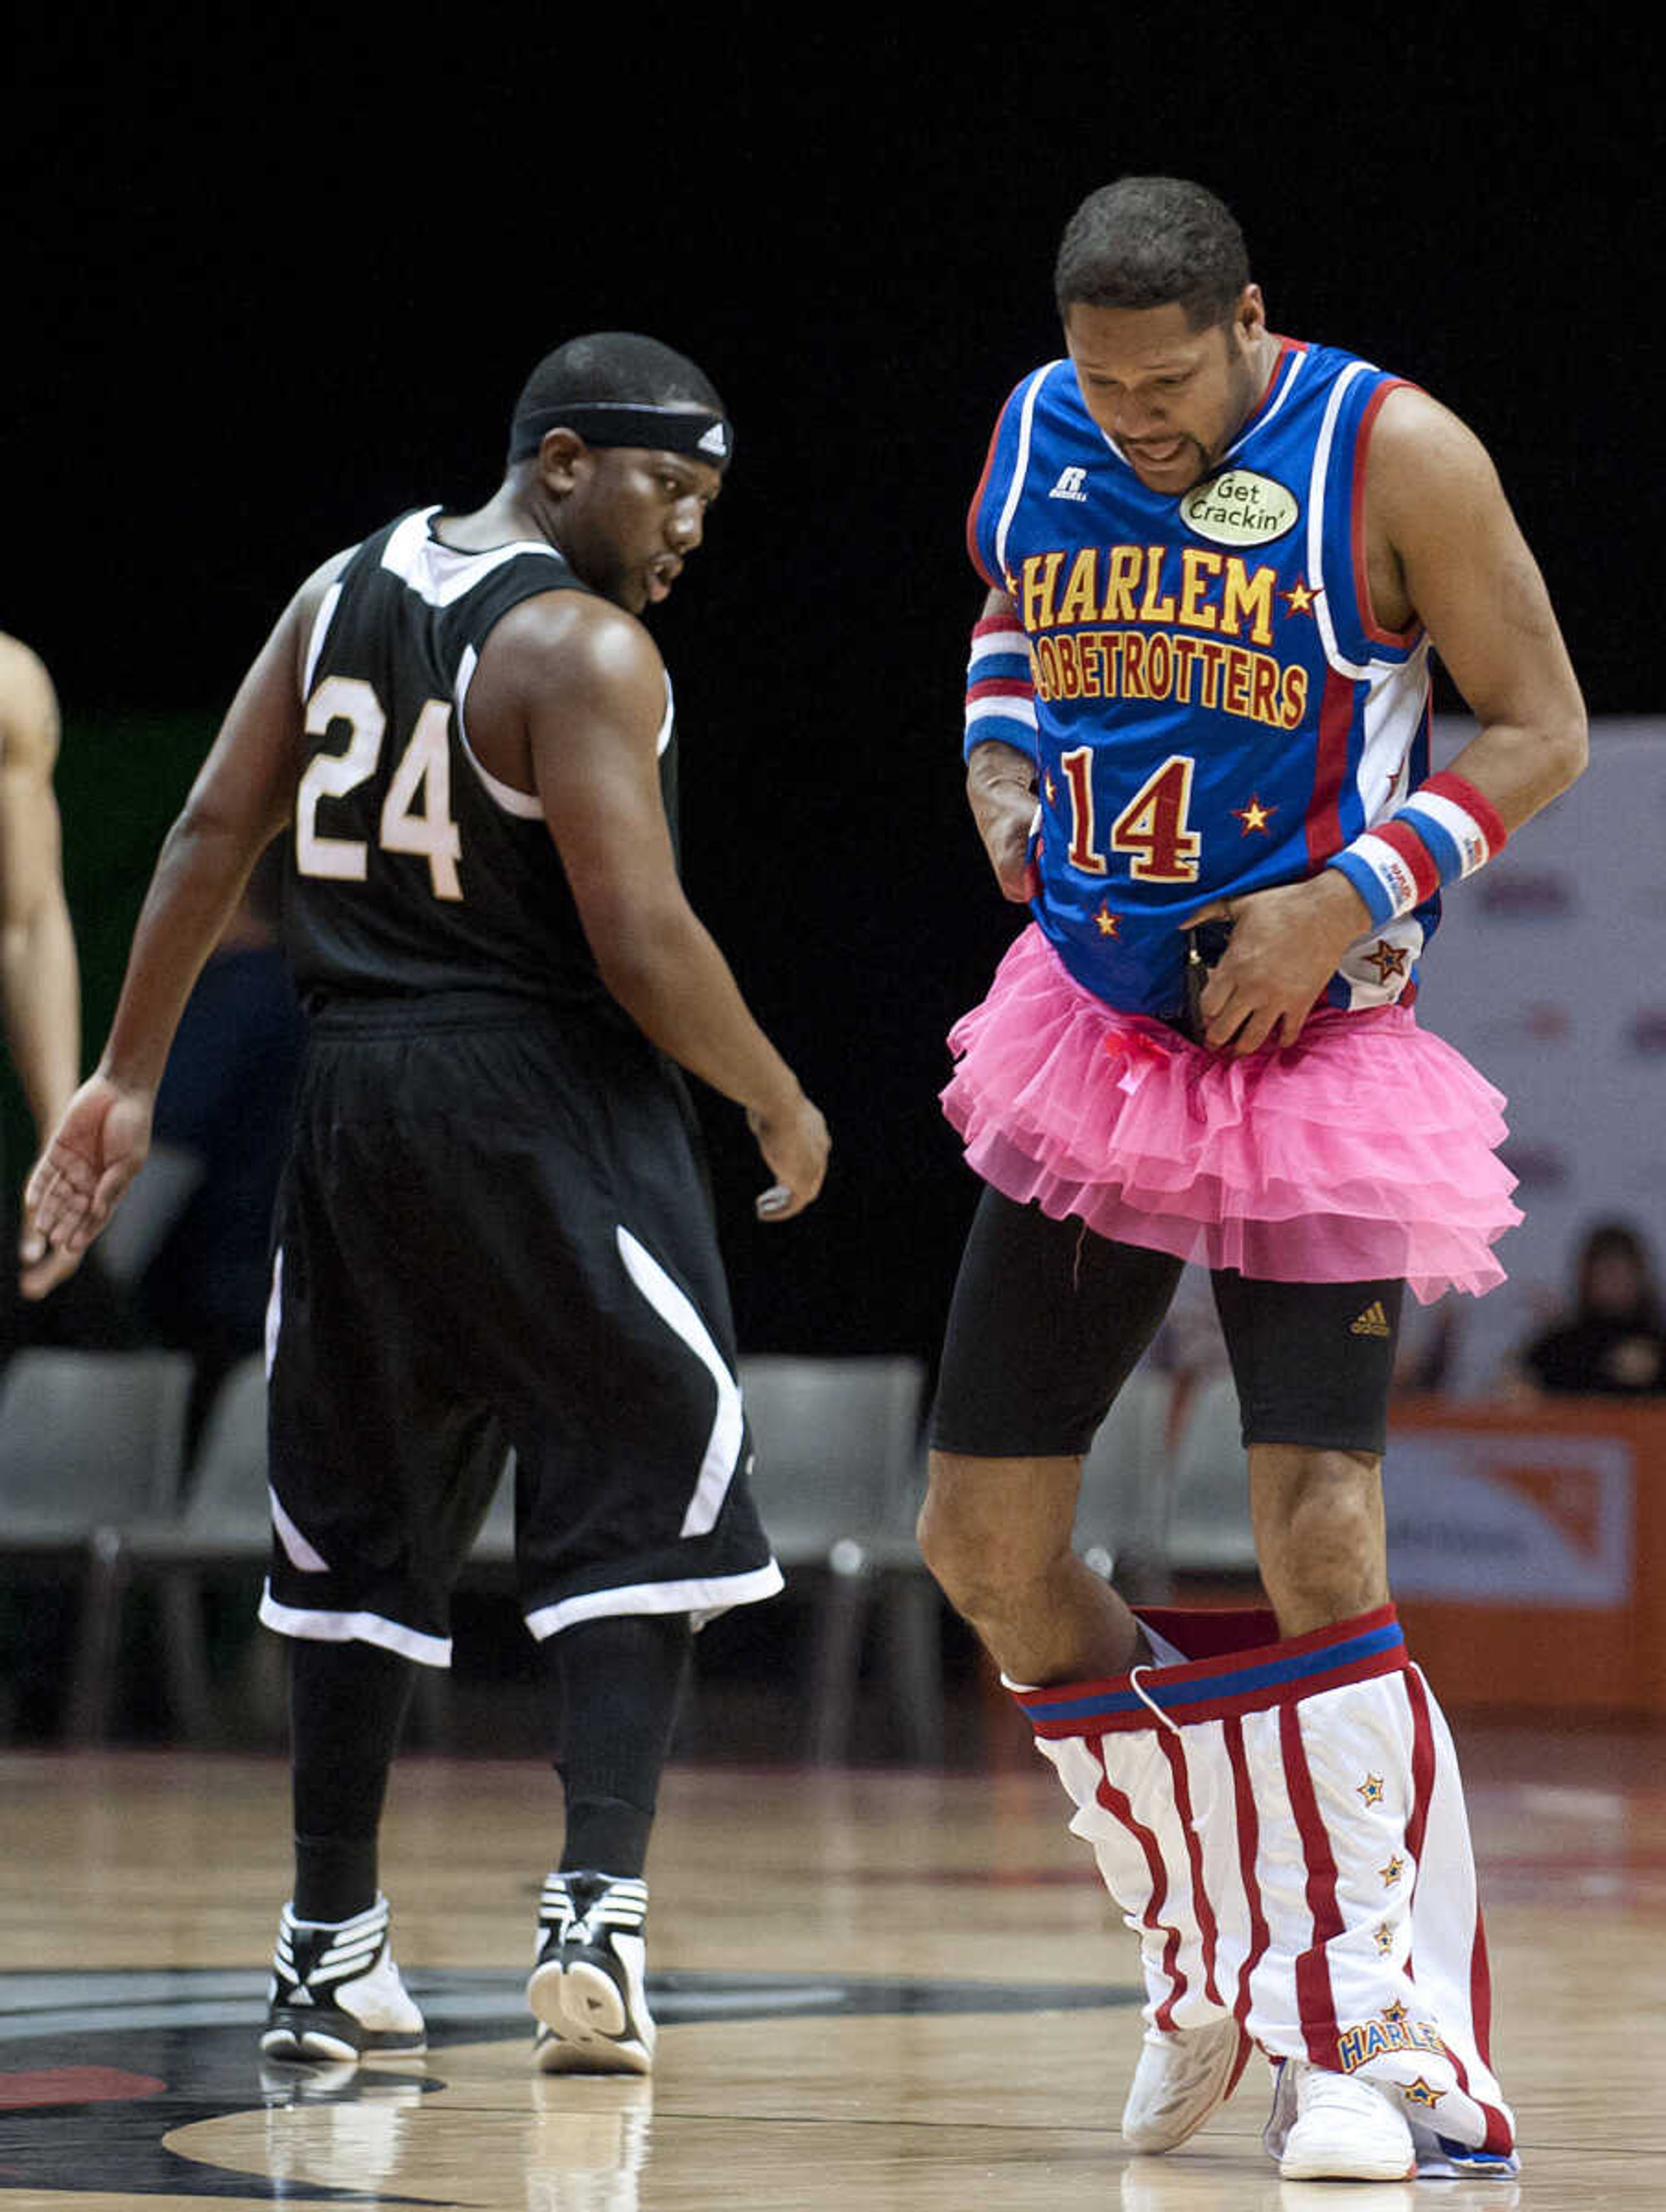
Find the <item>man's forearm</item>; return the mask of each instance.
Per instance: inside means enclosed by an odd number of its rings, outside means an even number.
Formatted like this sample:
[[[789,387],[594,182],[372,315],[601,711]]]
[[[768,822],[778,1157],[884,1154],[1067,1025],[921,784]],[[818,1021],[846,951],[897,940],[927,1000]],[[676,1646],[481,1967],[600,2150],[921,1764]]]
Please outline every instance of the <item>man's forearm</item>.
[[[1031,825],[1036,807],[1034,763],[1027,755],[1000,741],[986,740],[974,746],[966,759],[966,791],[976,828],[1004,895],[1014,901],[1025,896],[1025,873]]]
[[[1584,725],[1582,713],[1563,724],[1536,728],[1499,722],[1487,723],[1446,769],[1436,773],[1409,791],[1401,804],[1331,857],[1322,874],[1347,877],[1362,902],[1368,928],[1381,928],[1487,864],[1502,851],[1512,833],[1572,784],[1585,764]]]
[[[161,1080],[173,1036],[191,989],[236,905],[260,848],[216,824],[194,822],[188,815],[176,822],[166,842],[138,921],[118,1003],[100,1066],[104,1075],[124,1088],[154,1092]]]
[[[1451,761],[1448,772],[1463,777],[1484,793],[1512,834],[1573,783],[1587,765],[1588,743],[1585,720],[1575,701],[1574,708],[1539,728],[1496,723],[1481,727]]]
[[[38,1135],[43,1139],[77,1085],[81,1055],[79,970],[70,919],[61,893],[43,897],[28,921],[0,930],[0,966],[3,969],[7,1035],[13,1060]]]
[[[692,910],[686,908],[651,928],[634,929],[614,943],[591,941],[603,980],[614,997],[654,1044],[693,1074],[737,1104],[768,1116],[780,1111],[799,1096],[798,1080],[753,1017],[718,947]]]
[[[966,758],[966,780],[968,796],[975,809],[979,799],[1016,792],[1034,796],[1036,771],[1034,761],[1029,755],[1001,741],[985,739],[975,746]]]

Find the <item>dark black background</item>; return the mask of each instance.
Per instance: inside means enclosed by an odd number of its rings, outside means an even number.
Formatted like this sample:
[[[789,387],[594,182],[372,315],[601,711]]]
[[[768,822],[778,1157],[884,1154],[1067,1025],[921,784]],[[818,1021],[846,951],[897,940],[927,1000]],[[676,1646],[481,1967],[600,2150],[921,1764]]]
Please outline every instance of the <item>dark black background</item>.
[[[291,589],[318,560],[411,503],[470,504],[494,489],[514,390],[542,350],[588,327],[645,328],[701,360],[738,423],[738,458],[706,550],[657,625],[678,687],[689,886],[758,1010],[833,1123],[835,1163],[823,1201],[803,1221],[765,1231],[748,1218],[760,1171],[736,1112],[706,1100],[743,1342],[753,1348],[934,1350],[972,1191],[936,1109],[948,1024],[980,991],[1015,923],[989,885],[960,799],[958,732],[966,630],[980,592],[963,556],[962,520],[996,410],[1018,375],[1058,350],[1048,281],[1058,229],[1084,192],[1127,170],[1196,175],[1234,205],[1276,329],[1349,346],[1430,386],[1487,440],[1546,572],[1594,712],[1645,712],[1660,704],[1653,656],[1661,354],[1658,34],[1619,33],[1612,14],[1371,11],[1362,30],[1333,10],[957,12],[941,27],[737,9],[570,21],[561,12],[455,8],[440,16],[129,17],[22,33],[5,124],[7,557],[0,621],[47,657],[84,757],[105,747],[112,792],[141,784],[167,820],[190,772],[166,750],[136,764],[147,713],[218,710]],[[88,930],[130,887],[71,876]]]

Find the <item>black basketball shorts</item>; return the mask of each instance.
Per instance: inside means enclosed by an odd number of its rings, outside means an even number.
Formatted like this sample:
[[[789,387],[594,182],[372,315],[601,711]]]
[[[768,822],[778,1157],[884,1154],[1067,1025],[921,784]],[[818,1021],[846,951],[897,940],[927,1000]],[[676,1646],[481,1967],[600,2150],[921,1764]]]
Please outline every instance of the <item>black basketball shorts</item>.
[[[368,1641],[434,1665],[449,1662],[449,1595],[512,1447],[517,1461],[517,1584],[529,1626],[541,1638],[599,1614],[686,1612],[700,1620],[782,1586],[745,1480],[752,1448],[738,1392],[730,1310],[689,1110],[679,1081],[639,1036],[599,1018],[472,995],[324,1012],[315,1018],[300,1073],[294,1145],[279,1196],[267,1338],[275,1546],[262,1619],[290,1635]]]
[[[972,1457],[1076,1456],[1085,1452],[1123,1384],[1154,1338],[1178,1286],[1182,1263],[1170,1255],[1100,1238],[1075,1218],[1058,1220],[985,1188],[971,1227],[951,1307],[930,1427],[934,1448]],[[1396,1280],[1344,1284],[1252,1280],[1225,1269],[1210,1279],[1239,1399],[1244,1442],[1382,1453],[1403,1285]]]

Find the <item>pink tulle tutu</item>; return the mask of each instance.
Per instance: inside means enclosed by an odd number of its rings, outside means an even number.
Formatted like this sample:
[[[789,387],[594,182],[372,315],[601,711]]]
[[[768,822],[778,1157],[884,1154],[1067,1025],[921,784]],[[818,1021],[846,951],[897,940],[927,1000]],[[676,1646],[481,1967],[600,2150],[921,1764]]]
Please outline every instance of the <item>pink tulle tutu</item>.
[[[1236,1058],[1199,1048],[1155,1018],[1118,1013],[1075,982],[1033,924],[1007,952],[984,1001],[959,1021],[948,1039],[958,1065],[941,1100],[977,1174],[1017,1202],[1036,1201],[1051,1217],[1077,1216],[1099,1235],[1263,1279],[1341,1281],[1402,1278],[1425,1303],[1452,1287],[1480,1295],[1505,1279],[1490,1247],[1523,1217],[1509,1198],[1516,1182],[1494,1152],[1505,1134],[1501,1097],[1454,1048],[1419,1029],[1409,1009],[1393,1006],[1352,1014],[1324,1009],[1310,1018],[1297,1045]]]

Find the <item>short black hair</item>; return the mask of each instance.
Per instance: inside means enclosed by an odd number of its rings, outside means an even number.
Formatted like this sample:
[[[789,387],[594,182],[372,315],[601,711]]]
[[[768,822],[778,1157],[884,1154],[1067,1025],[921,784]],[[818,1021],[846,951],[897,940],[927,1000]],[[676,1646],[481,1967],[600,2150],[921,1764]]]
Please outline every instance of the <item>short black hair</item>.
[[[693,361],[652,337],[630,331],[602,331],[572,337],[545,356],[531,371],[517,401],[512,420],[561,406],[592,403],[697,407],[719,416],[728,412],[711,381]]]
[[[1142,310],[1178,302],[1194,330],[1226,320],[1251,279],[1247,248],[1235,217],[1215,194],[1192,181],[1166,177],[1125,177],[1090,194],[1079,206],[1064,229],[1055,267],[1055,297],[1062,318],[1072,304]]]

